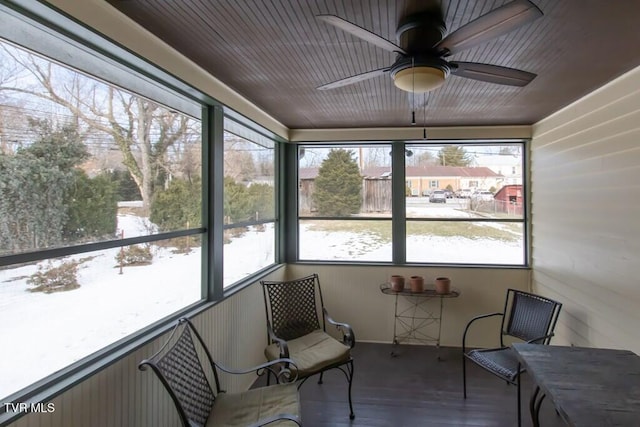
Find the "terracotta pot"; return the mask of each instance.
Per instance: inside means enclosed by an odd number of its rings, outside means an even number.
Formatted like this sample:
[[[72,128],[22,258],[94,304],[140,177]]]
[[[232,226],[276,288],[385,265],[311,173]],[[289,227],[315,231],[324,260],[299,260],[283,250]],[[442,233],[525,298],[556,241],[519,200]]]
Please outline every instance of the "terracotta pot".
[[[399,292],[403,290],[405,285],[405,281],[404,276],[400,275],[393,275],[390,277],[391,289],[396,292]]]
[[[417,293],[425,291],[424,290],[424,278],[421,276],[411,276],[410,279],[410,287],[412,292],[417,292]]]
[[[450,286],[451,280],[447,277],[437,277],[434,282],[435,286],[435,290],[437,294],[446,294],[450,293]]]

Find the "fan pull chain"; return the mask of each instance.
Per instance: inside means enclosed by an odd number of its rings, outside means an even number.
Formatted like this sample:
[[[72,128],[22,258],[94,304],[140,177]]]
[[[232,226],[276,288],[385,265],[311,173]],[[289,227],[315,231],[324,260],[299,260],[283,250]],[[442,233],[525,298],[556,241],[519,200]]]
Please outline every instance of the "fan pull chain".
[[[427,100],[428,96],[426,92],[424,95],[423,104],[423,139],[427,140],[426,125],[426,118]]]
[[[412,101],[412,119],[411,124],[412,126],[416,125],[415,114],[415,74],[414,61],[414,57],[411,58],[412,64],[412,97],[411,95]]]

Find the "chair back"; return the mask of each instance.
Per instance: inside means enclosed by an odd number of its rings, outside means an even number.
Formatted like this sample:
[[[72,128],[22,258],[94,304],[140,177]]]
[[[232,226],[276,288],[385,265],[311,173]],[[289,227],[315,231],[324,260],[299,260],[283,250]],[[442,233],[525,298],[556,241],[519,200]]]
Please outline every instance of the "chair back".
[[[158,352],[151,357],[140,362],[139,369],[144,371],[147,366],[152,368],[170,395],[175,405],[181,420],[184,426],[204,426],[211,411],[215,400],[215,396],[206,375],[194,342],[194,338],[209,361],[211,370],[216,384],[216,392],[220,393],[217,373],[211,356],[201,337],[187,318],[181,318],[168,339]]]
[[[319,281],[317,274],[313,274],[299,279],[288,281],[261,281],[263,289],[267,322],[277,336],[287,341],[303,336],[313,331],[321,328],[325,331],[324,318],[322,312],[323,304]],[[322,320],[319,319],[322,314]]]
[[[529,341],[544,337],[540,340],[532,343],[543,344],[548,344],[555,327],[562,304],[554,300],[530,293],[513,289],[509,289],[507,295],[507,299],[505,303],[505,316],[503,316],[503,334],[515,337],[525,341]],[[506,321],[506,329],[504,326]]]

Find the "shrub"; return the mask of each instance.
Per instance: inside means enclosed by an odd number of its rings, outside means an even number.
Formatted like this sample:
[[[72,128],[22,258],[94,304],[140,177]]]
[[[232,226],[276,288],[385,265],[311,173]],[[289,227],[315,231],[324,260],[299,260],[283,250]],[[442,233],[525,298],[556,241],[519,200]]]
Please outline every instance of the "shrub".
[[[37,272],[31,275],[27,281],[28,285],[34,286],[34,288],[28,290],[31,292],[40,292],[49,293],[72,290],[80,287],[77,278],[77,274],[79,262],[75,261],[67,261],[63,262],[55,268],[50,260],[46,268],[40,264]]]
[[[121,170],[115,170],[110,173],[111,178],[117,187],[117,195],[118,201],[132,201],[143,200],[138,186],[133,179],[129,171]]]
[[[67,215],[67,220],[64,225],[63,236],[74,241],[88,239],[100,238],[104,236],[111,236],[115,233],[117,225],[117,202],[116,185],[109,174],[102,174],[90,179],[83,171],[74,171],[75,178],[65,197],[68,208]]]
[[[269,219],[274,218],[275,214],[275,207],[274,188],[272,185],[259,183],[254,183],[247,188],[247,197],[250,202],[250,214],[252,214],[256,220]]]
[[[130,266],[147,265],[151,264],[153,257],[150,246],[148,245],[135,245],[120,249],[115,258],[119,266]]]
[[[224,177],[223,204],[223,208],[225,220],[225,223],[233,223],[247,221],[254,217],[255,213],[253,212],[254,204],[250,198],[248,189],[244,184],[238,183],[231,177]]]
[[[158,226],[160,231],[172,231],[189,227],[198,227],[201,223],[201,183],[199,177],[192,180],[173,179],[167,189],[160,190],[155,193],[151,206],[150,221]]]

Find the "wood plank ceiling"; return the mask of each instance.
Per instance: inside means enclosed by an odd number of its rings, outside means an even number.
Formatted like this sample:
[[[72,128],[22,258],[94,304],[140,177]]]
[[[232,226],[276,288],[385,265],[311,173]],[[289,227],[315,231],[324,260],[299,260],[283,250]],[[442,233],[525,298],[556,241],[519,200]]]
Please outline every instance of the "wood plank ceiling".
[[[318,91],[316,87],[348,76],[391,65],[395,59],[395,54],[376,47],[315,19],[317,14],[334,14],[394,42],[397,23],[404,17],[436,2],[442,9],[448,33],[504,4],[508,0],[314,0],[310,1],[292,0],[108,0],[111,4],[211,73],[291,129],[408,126],[411,120],[411,111],[415,109],[418,126],[516,125],[534,123],[640,64],[640,32],[637,27],[640,16],[640,1],[560,0],[532,0],[543,12],[544,16],[508,34],[452,56],[450,60],[479,62],[521,69],[538,75],[527,87],[509,87],[449,75],[444,85],[428,94],[426,107],[422,107],[423,99],[397,89],[388,75],[332,90]]]

